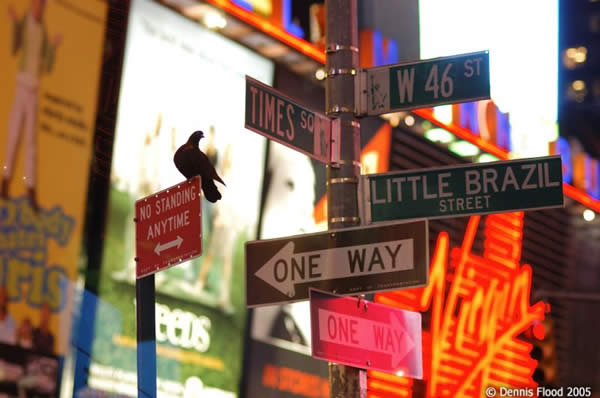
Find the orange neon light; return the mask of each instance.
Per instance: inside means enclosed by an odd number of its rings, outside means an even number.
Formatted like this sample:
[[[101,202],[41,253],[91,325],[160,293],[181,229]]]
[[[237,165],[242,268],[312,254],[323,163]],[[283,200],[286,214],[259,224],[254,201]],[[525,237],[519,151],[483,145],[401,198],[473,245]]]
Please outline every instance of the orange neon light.
[[[411,111],[436,125],[448,131],[462,139],[471,143],[490,154],[495,156],[502,160],[509,160],[509,152],[482,138],[474,134],[468,129],[459,126],[453,123],[447,124],[436,119],[431,108],[425,108]],[[595,211],[600,213],[600,200],[595,199],[583,191],[569,184],[563,183],[563,190],[564,194]]]
[[[271,22],[263,17],[257,15],[227,0],[205,0],[209,3],[220,8],[269,35],[281,41],[300,52],[323,64],[326,64],[326,56],[323,50],[316,47],[305,40],[299,38],[288,33],[281,27]]]
[[[534,324],[532,329],[532,333],[535,338],[539,340],[543,340],[545,337],[545,328],[543,324],[541,323],[537,323],[535,324]]]
[[[600,201],[594,199],[582,191],[569,184],[563,184],[563,190],[564,194],[579,202],[584,205],[597,212],[600,212]]]
[[[523,223],[523,212],[488,216],[484,225],[484,248],[482,256],[472,253],[472,247],[480,221],[480,216],[470,217],[462,245],[456,248],[449,248],[449,235],[443,231],[438,237],[430,268],[429,284],[424,288],[396,291],[376,295],[376,301],[402,308],[430,313],[430,330],[423,333],[425,397],[480,397],[487,386],[536,386],[531,376],[538,363],[529,356],[532,345],[516,337],[531,326],[533,322],[544,319],[544,304],[539,302],[532,306],[529,302],[531,282],[531,266],[520,264]],[[400,377],[369,372],[370,398],[378,396],[393,397],[412,397],[414,386],[401,384]]]

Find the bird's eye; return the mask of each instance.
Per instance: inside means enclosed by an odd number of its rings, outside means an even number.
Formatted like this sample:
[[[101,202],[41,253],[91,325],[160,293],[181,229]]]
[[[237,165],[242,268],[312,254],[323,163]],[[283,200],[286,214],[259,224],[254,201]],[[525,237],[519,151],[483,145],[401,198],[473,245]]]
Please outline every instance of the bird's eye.
[[[292,180],[288,179],[287,181],[286,179],[286,185],[291,189],[289,190],[294,190],[294,182]]]

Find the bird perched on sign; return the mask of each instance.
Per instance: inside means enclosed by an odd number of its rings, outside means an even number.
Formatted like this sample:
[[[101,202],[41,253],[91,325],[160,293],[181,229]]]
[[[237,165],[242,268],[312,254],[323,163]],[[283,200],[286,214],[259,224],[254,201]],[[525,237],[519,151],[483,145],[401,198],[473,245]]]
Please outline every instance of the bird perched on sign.
[[[203,131],[196,131],[190,135],[187,142],[177,149],[174,156],[174,163],[176,167],[185,177],[189,179],[197,175],[201,175],[202,190],[206,199],[210,202],[214,203],[222,197],[215,184],[214,180],[218,181],[224,185],[226,185],[217,173],[206,154],[199,149],[199,142],[204,136]]]

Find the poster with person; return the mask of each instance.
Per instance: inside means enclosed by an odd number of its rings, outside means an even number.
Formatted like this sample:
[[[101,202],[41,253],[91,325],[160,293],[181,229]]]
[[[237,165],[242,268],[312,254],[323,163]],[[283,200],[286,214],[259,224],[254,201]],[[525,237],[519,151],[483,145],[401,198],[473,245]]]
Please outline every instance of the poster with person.
[[[23,379],[35,366],[57,373],[56,357],[66,354],[70,331],[70,293],[77,274],[76,264],[79,258],[95,121],[97,96],[102,58],[107,7],[105,2],[98,0],[79,2],[68,0],[8,0],[0,2],[0,86],[2,90],[0,97],[0,342],[7,349],[0,349],[0,367],[20,381],[20,388],[35,389],[32,379]],[[55,384],[48,384],[36,393],[42,396],[55,396]],[[46,358],[55,365],[46,366],[45,361],[29,360],[30,354]]]

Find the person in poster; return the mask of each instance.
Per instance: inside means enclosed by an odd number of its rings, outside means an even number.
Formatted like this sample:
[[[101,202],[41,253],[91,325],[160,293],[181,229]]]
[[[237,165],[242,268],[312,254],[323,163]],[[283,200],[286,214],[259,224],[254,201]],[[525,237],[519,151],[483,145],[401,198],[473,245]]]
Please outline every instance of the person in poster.
[[[3,316],[8,338],[0,341],[0,395],[36,397],[57,397],[57,382],[60,375],[58,363],[69,353],[74,305],[73,295],[79,271],[82,237],[96,117],[96,109],[108,4],[100,0],[70,2],[55,0],[5,0],[0,3],[0,85],[2,92],[0,99],[0,274],[1,299],[8,315]],[[48,380],[40,381],[41,373],[48,374]]]
[[[17,83],[8,125],[5,163],[2,177],[1,190],[1,195],[4,200],[8,198],[9,183],[13,173],[13,169],[18,144],[23,133],[25,137],[26,152],[25,167],[25,183],[30,204],[36,211],[38,207],[36,198],[35,181],[35,171],[37,146],[36,141],[36,126],[38,102],[38,92],[41,76],[52,71],[58,47],[62,39],[61,35],[57,34],[50,40],[43,19],[47,0],[31,0],[30,8],[21,19],[10,4],[8,8],[8,14],[13,25],[13,38],[12,49],[13,55],[19,56],[18,69],[16,79]]]

